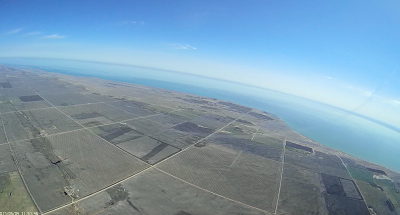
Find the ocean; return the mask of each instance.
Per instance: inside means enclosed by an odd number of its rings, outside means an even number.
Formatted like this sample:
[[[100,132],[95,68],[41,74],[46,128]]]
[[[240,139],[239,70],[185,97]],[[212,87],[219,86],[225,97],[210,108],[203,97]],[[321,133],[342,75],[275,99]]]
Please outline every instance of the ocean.
[[[184,92],[233,102],[272,113],[278,116],[296,131],[309,138],[322,144],[341,151],[356,157],[388,168],[400,173],[400,134],[392,130],[363,118],[330,106],[293,96],[269,90],[228,82],[180,73],[126,66],[73,61],[46,59],[0,59],[0,63],[11,66],[23,65],[46,71],[70,75],[99,78],[109,80],[126,82]]]

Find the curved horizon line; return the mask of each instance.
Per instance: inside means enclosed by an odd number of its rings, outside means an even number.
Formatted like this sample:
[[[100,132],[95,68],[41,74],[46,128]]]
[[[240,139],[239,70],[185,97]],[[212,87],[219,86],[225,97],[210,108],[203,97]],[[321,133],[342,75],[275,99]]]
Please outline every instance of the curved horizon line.
[[[294,95],[264,87],[257,86],[249,84],[218,78],[196,74],[176,70],[164,69],[155,67],[138,65],[132,64],[116,63],[104,61],[86,60],[74,59],[60,58],[26,57],[0,57],[0,59],[37,59],[52,60],[73,61],[78,62],[100,64],[109,65],[113,65],[129,67],[161,71],[174,73],[181,74],[215,80],[231,83],[237,84],[245,86],[250,87],[266,90],[303,99],[333,108],[353,115],[367,120],[371,122],[375,123],[384,127],[400,134],[400,128],[396,126],[386,123],[377,119],[373,118],[348,110],[332,105],[305,97],[299,96]]]

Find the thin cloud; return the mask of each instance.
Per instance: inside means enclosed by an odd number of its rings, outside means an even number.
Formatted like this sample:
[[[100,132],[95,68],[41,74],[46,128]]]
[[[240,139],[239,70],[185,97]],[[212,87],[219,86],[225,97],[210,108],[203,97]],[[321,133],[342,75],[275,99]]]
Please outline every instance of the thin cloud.
[[[16,28],[18,29],[15,29],[5,33],[7,35],[11,34],[15,34],[23,30],[20,28]]]
[[[53,35],[44,36],[43,38],[50,39],[60,39],[65,38],[65,36],[61,36],[57,34],[53,34]]]
[[[25,35],[30,36],[42,34],[40,32],[36,31],[35,32],[31,32]]]
[[[133,24],[137,24],[137,22],[135,21],[125,21],[121,23],[122,25]]]
[[[122,26],[127,25],[144,25],[146,24],[142,21],[124,21],[120,23],[118,24]]]
[[[358,87],[348,84],[348,85],[344,87],[351,90],[352,90],[352,91],[365,96],[368,97],[372,97],[372,96],[376,97],[380,97],[374,93],[377,91],[373,90],[370,90],[359,87]]]
[[[363,91],[364,95],[369,97],[373,95],[374,91],[370,92],[372,91],[364,91],[364,93]]]
[[[391,102],[397,105],[400,105],[400,101],[396,100],[390,100]]]
[[[334,79],[336,79],[328,76],[327,76],[325,77],[332,80]]]
[[[187,44],[175,43],[170,45],[173,49],[184,50],[197,50],[197,48],[189,45]]]

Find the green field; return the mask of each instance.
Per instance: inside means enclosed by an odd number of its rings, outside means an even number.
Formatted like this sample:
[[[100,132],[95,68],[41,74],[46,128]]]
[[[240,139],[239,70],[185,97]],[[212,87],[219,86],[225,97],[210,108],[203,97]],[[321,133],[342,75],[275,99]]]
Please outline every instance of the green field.
[[[37,211],[23,184],[18,172],[13,172],[0,175],[0,208],[2,212],[35,212]]]

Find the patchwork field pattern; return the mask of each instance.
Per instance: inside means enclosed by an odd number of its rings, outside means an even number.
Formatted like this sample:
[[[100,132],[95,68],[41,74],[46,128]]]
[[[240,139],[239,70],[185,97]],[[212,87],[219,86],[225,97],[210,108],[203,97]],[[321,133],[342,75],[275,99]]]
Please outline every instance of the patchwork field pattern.
[[[58,215],[76,214],[128,214],[175,215],[213,214],[288,215],[319,215],[354,214],[400,215],[400,175],[389,170],[352,157],[321,145],[295,132],[275,115],[226,101],[144,86],[97,79],[59,75],[38,70],[0,66],[0,199],[0,211],[33,212]]]

